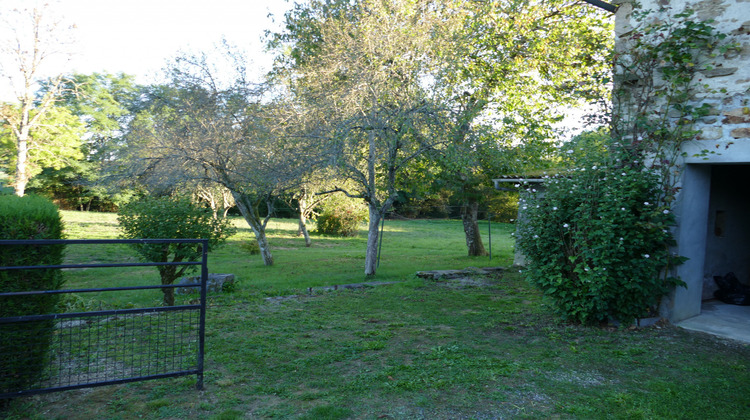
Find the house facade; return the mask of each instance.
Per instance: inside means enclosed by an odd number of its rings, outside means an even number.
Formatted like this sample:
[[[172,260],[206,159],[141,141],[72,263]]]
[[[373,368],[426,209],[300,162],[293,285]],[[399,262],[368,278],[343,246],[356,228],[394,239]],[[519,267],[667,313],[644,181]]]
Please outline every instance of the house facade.
[[[709,115],[696,121],[697,139],[683,144],[681,161],[677,162],[680,189],[673,210],[677,219],[675,234],[678,254],[688,258],[687,262],[677,268],[676,273],[688,286],[676,289],[662,305],[662,315],[674,322],[684,320],[700,314],[702,300],[712,297],[715,287],[712,277],[734,272],[743,284],[750,284],[750,0],[642,0],[637,2],[616,0],[616,48],[623,50],[627,38],[639,23],[633,14],[634,10],[660,10],[657,15],[666,19],[689,8],[695,10],[694,19],[713,20],[718,31],[728,34],[728,39],[739,47],[714,59],[714,65],[700,70],[697,76],[701,86],[692,99],[696,104],[708,103],[711,108]]]

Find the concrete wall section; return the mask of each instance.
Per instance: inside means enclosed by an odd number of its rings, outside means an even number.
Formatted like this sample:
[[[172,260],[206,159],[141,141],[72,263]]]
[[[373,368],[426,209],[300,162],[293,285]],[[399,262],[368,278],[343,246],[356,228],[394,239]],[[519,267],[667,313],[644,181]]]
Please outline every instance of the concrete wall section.
[[[676,233],[678,253],[688,259],[685,263],[677,267],[676,274],[685,282],[687,287],[678,287],[662,306],[662,316],[666,317],[675,322],[695,316],[700,314],[706,244],[707,225],[711,182],[711,165],[688,165],[683,174],[683,193],[679,195],[675,208],[678,226]]]

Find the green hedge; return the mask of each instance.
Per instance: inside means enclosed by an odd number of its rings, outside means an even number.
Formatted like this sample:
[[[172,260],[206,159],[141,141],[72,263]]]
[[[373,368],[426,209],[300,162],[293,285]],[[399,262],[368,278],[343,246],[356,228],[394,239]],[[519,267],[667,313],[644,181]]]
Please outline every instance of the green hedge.
[[[53,321],[47,320],[0,325],[0,392],[7,392],[27,387],[39,379],[45,365],[54,327]],[[46,199],[34,196],[19,197],[11,195],[2,195],[0,199],[0,238],[16,240],[61,239],[63,226],[57,207]],[[61,270],[14,270],[0,271],[0,292],[11,292],[59,289],[63,283]],[[37,265],[57,265],[62,264],[64,245],[13,246],[1,245],[0,250],[0,266]],[[56,311],[60,295],[40,295],[42,296],[0,297],[0,318],[7,317],[52,313]]]

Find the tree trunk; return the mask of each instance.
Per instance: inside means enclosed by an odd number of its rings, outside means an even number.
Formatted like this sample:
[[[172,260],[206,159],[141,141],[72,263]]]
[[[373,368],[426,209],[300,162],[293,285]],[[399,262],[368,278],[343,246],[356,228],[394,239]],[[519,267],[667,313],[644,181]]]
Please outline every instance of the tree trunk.
[[[258,229],[252,226],[254,232],[260,249],[260,253],[263,259],[264,265],[269,266],[273,265],[274,260],[268,242],[265,232],[265,229]]]
[[[311,239],[308,231],[306,227],[306,219],[300,212],[299,219],[299,230],[304,237],[306,247],[310,247],[311,245]]]
[[[237,205],[244,218],[253,231],[259,246],[264,265],[269,266],[273,265],[273,258],[267,239],[265,232],[265,226],[261,220],[256,206],[253,204],[251,199],[245,195],[240,193],[233,193]]]
[[[367,246],[366,250],[365,269],[365,276],[373,276],[376,274],[379,239],[379,226],[382,218],[382,214],[374,205],[370,204],[369,207],[369,222]]]
[[[177,277],[176,270],[176,266],[161,266],[159,270],[162,285],[171,285]],[[174,288],[162,288],[164,306],[174,306],[175,302],[174,293]],[[167,244],[167,249],[164,253],[164,256],[161,260],[161,262],[168,262],[169,250],[169,244]]]
[[[25,188],[28,182],[27,175],[28,142],[27,140],[27,136],[22,136],[26,138],[19,138],[17,142],[17,158],[15,180],[15,194],[20,197],[23,197],[25,193]]]
[[[485,256],[489,254],[485,249],[482,241],[478,224],[478,209],[479,205],[476,200],[468,199],[462,206],[462,219],[468,251],[468,256]]]
[[[303,235],[305,240],[305,246],[310,248],[311,244],[311,239],[308,231],[306,227],[306,209],[307,205],[306,194],[302,194],[304,195],[298,200],[298,214],[299,218],[298,223],[298,235]]]
[[[164,288],[163,290],[162,288],[164,306],[174,306],[175,302],[174,292],[175,288]]]

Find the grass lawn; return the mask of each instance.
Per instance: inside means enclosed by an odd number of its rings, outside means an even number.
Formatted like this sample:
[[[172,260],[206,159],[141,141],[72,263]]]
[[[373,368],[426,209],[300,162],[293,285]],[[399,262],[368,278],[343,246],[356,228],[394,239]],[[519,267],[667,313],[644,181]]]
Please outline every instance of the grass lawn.
[[[413,277],[417,270],[510,264],[509,225],[493,225],[493,261],[466,258],[460,221],[387,221],[378,280],[402,282],[374,288],[305,294],[306,287],[363,281],[364,232],[352,239],[314,238],[314,247],[305,250],[302,238],[295,238],[293,221],[273,221],[269,224],[277,265],[264,268],[259,257],[243,254],[238,243],[250,239],[250,231],[243,227],[227,246],[210,254],[211,272],[233,272],[241,279],[235,292],[211,295],[207,318],[205,391],[195,391],[195,378],[187,377],[94,388],[18,399],[3,416],[11,418],[54,419],[196,418],[201,419],[281,418],[308,419],[460,419],[532,418],[713,419],[750,418],[750,347],[665,325],[638,330],[581,327],[560,322],[542,303],[539,294],[511,271],[500,277],[475,278],[476,282],[428,281]],[[64,212],[70,237],[116,237],[114,216]],[[88,274],[93,270],[67,271],[68,287],[92,285],[98,280],[117,284],[156,281],[156,274],[142,270],[135,276],[119,272]],[[126,248],[113,247],[103,253],[82,247],[68,252],[68,259],[133,259]],[[160,295],[122,298],[92,297],[85,305],[122,306],[160,300]],[[265,299],[291,293],[303,295],[293,299]]]

